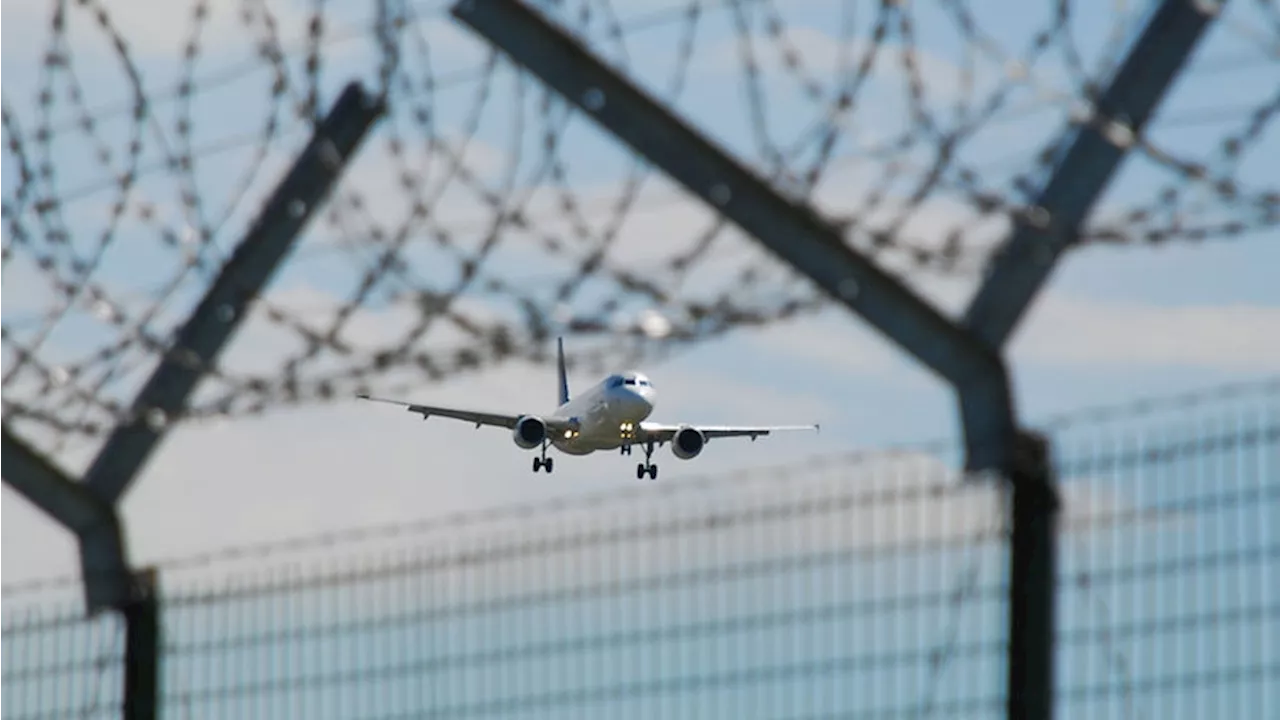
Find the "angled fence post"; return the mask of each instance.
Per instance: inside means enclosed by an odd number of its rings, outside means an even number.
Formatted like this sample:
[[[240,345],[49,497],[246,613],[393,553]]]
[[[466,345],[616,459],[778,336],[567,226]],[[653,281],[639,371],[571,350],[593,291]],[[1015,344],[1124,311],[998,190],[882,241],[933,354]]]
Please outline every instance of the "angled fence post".
[[[117,503],[184,409],[191,394],[245,318],[251,306],[288,253],[302,229],[321,204],[362,141],[385,110],[381,101],[353,82],[347,86],[265,206],[187,321],[180,327],[174,346],[166,353],[135,400],[128,417],[114,429],[85,474],[84,485],[105,503]],[[117,586],[112,590],[85,577],[89,608],[118,605],[129,596]]]
[[[601,63],[582,43],[518,0],[462,0],[451,9],[454,15],[584,111],[590,117],[826,291],[830,295],[954,386],[961,397],[969,468],[977,470],[1001,470],[1010,462],[1016,424],[1005,369],[1000,355],[844,242],[840,233],[808,207],[780,196],[768,183],[624,77]]]
[[[1114,139],[1141,129],[1209,21],[1213,9],[1196,0],[1167,0],[1157,9],[1097,106],[1097,121],[1077,134],[1032,214],[1041,224],[1021,220],[960,326],[954,324],[850,247],[810,210],[780,196],[759,177],[593,55],[582,43],[519,0],[459,0],[450,12],[695,195],[736,224],[954,386],[965,433],[967,469],[999,471],[1012,485],[1010,635],[1007,704],[1009,718],[1051,718],[1053,713],[1053,658],[1057,499],[1047,439],[1018,428],[1002,351],[1008,336],[1093,207],[1130,145]]]
[[[3,427],[3,480],[76,535],[79,541],[86,607],[90,615],[111,607],[125,618],[125,718],[147,720],[157,717],[161,628],[157,581],[153,570],[135,576],[130,570],[118,509],[119,500],[158,446],[174,419],[180,417],[201,378],[234,334],[252,304],[287,255],[297,237],[324,200],[365,137],[385,111],[384,102],[355,83],[348,84],[327,116],[319,123],[312,138],[188,320],[134,402],[130,413],[112,432],[82,480],[78,483]]]
[[[1014,230],[993,259],[991,271],[966,312],[965,327],[1000,352],[1062,255],[1078,237],[1080,228],[1221,6],[1193,0],[1163,0],[1151,13],[1146,24],[1097,101],[1092,118],[1069,137],[1059,161],[1027,217],[1016,218]],[[1007,717],[1012,718],[1052,718],[1055,644],[1057,522],[1060,507],[1048,440],[1025,432],[1019,436],[1018,461],[1011,469],[1009,647],[1007,667]]]

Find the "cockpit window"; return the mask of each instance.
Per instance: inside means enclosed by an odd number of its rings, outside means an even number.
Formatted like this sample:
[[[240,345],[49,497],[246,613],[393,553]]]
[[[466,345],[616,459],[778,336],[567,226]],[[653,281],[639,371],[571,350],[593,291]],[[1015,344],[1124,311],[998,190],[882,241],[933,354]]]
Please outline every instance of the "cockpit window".
[[[628,385],[636,385],[637,381],[633,378],[629,378],[625,380],[625,384]]]
[[[618,375],[608,377],[606,384],[607,388],[614,388],[619,387],[623,385],[624,381],[623,377]]]

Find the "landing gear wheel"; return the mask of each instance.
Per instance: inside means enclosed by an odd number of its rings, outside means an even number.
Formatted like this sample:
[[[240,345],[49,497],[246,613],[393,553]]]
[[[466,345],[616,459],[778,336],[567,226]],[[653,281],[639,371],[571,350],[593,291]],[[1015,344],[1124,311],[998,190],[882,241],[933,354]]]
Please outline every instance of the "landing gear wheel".
[[[654,451],[654,442],[650,440],[645,443],[645,462],[637,465],[637,479],[643,479],[647,473],[651,479],[656,480],[658,471],[656,465],[651,462],[651,457]]]
[[[544,441],[541,450],[541,456],[533,458],[532,469],[535,474],[540,470],[544,468],[549,475],[553,470],[553,458],[546,457],[548,443]]]

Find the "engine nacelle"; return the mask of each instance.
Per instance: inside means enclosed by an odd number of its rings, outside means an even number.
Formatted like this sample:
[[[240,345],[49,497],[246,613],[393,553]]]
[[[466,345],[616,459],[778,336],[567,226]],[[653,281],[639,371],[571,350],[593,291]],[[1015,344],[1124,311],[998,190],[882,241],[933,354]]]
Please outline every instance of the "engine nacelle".
[[[523,449],[532,449],[540,446],[547,437],[547,427],[545,422],[536,416],[522,416],[516,423],[513,429],[513,439],[516,445]]]
[[[701,453],[706,443],[706,437],[702,432],[693,427],[685,426],[676,431],[672,439],[672,452],[678,458],[684,460],[692,459]]]

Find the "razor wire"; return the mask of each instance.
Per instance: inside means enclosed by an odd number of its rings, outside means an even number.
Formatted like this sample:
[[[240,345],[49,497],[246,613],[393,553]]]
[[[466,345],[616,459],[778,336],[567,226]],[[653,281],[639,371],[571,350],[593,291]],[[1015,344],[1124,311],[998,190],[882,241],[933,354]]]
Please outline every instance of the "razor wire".
[[[259,297],[236,345],[213,368],[184,418],[240,416],[276,407],[414,387],[512,361],[542,362],[552,334],[572,335],[570,363],[599,369],[661,356],[734,329],[774,323],[825,307],[826,300],[809,284],[580,118],[563,101],[451,21],[446,2],[310,3],[204,0],[148,9],[102,0],[86,0],[15,12],[31,74],[13,78],[4,92],[4,278],[10,281],[2,334],[4,415],[45,448],[99,439],[128,413],[129,399],[153,364],[170,350],[175,330],[217,272],[338,88],[354,76],[368,81],[387,100],[389,115],[352,164],[270,291]],[[1091,108],[1142,14],[1126,3],[1032,2],[1015,14],[964,2],[783,4],[774,0],[567,0],[537,3],[602,56],[709,131],[789,197],[812,207],[853,245],[911,284],[978,281],[991,251],[1015,219],[1037,215],[1029,200],[1055,162],[1063,127],[1092,125],[1136,156],[1077,242],[1142,244],[1257,237],[1280,222],[1280,188],[1256,160],[1280,111],[1280,85],[1265,83],[1280,67],[1280,10],[1267,2],[1228,4],[1213,43],[1190,62],[1181,84],[1195,85],[1137,134]]]

